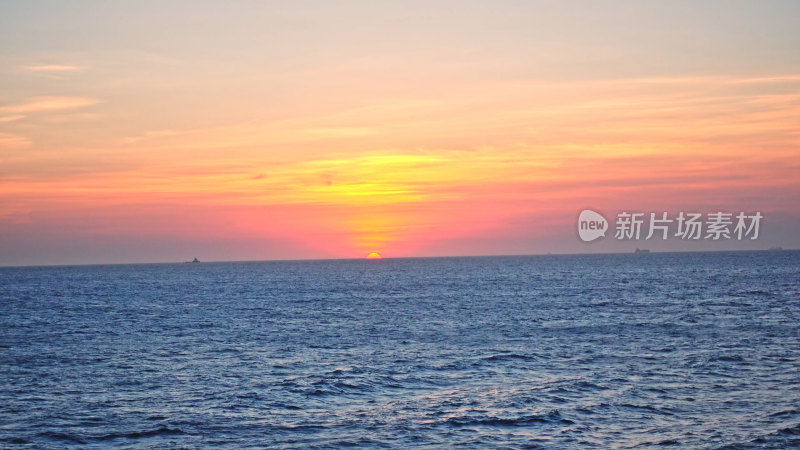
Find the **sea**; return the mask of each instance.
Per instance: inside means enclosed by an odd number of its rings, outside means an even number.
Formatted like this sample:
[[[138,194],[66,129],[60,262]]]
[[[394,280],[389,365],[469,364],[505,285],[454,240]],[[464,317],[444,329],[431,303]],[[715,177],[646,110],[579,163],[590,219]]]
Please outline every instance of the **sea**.
[[[684,448],[787,448],[800,446],[800,251],[620,254],[156,264],[0,268],[0,448],[339,448],[343,447],[428,448],[642,448],[672,446]]]

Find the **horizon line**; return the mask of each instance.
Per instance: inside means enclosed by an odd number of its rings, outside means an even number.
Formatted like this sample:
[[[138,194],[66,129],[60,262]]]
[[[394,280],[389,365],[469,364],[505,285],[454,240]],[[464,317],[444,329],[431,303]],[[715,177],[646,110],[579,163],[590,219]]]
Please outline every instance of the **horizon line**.
[[[650,251],[644,253],[631,251],[625,252],[568,253],[556,253],[550,252],[544,253],[507,254],[463,255],[415,256],[383,257],[377,259],[369,259],[365,257],[333,258],[313,258],[279,259],[226,260],[197,261],[202,264],[273,262],[356,261],[362,260],[367,261],[417,259],[472,258],[513,257],[566,256],[638,255],[659,254],[708,253],[736,253],[759,252],[793,252],[800,251],[800,249],[771,248],[767,249],[719,250]],[[74,267],[109,266],[120,266],[170,264],[198,264],[191,261],[153,261],[149,262],[125,262],[89,263],[39,264],[6,265],[0,264],[0,269],[21,268]]]

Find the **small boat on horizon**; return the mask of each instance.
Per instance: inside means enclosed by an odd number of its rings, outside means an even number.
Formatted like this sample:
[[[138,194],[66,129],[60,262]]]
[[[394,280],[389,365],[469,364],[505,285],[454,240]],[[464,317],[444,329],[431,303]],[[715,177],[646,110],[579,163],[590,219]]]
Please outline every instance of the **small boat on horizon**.
[[[650,253],[650,250],[648,249],[641,249],[637,247],[634,252],[635,253]]]

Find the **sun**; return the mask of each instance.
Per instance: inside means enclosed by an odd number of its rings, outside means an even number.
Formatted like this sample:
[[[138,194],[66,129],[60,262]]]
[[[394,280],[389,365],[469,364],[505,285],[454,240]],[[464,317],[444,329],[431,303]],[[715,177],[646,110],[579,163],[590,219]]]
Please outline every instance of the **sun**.
[[[367,255],[367,259],[380,259],[382,258],[380,254],[376,252],[372,252]]]

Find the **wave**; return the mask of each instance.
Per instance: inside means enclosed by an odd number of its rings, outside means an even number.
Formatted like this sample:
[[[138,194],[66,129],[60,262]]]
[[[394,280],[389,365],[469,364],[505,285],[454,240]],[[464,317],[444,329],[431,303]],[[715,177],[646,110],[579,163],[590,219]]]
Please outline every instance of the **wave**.
[[[643,410],[661,414],[670,415],[675,415],[671,412],[667,411],[648,405],[641,405],[626,403],[622,403],[617,406],[624,408]]]
[[[132,439],[146,438],[151,437],[169,435],[179,435],[188,434],[179,428],[172,428],[164,426],[154,430],[142,431],[137,431],[125,433],[111,433],[93,438],[93,440],[102,441],[117,439],[121,438]]]
[[[483,358],[483,361],[498,361],[521,360],[528,361],[537,359],[535,357],[514,353],[507,353],[505,354],[499,354],[493,355]]]
[[[71,443],[76,444],[87,444],[88,442],[84,439],[74,434],[68,433],[56,432],[50,431],[46,431],[38,434],[39,437],[41,437],[53,440]]]
[[[535,414],[516,417],[473,417],[465,416],[448,418],[444,423],[454,427],[481,426],[513,427],[550,423],[573,424],[572,420],[563,418],[557,410],[553,410],[546,414]]]
[[[713,357],[708,360],[711,362],[743,362],[745,361],[744,357],[743,357],[739,355],[723,355],[721,356]]]
[[[791,416],[795,415],[800,414],[800,410],[794,409],[788,409],[790,410],[785,410],[770,414],[769,417],[778,417]]]
[[[747,449],[775,449],[796,448],[800,447],[800,423],[779,429],[773,432],[759,436],[746,443],[734,443],[717,448],[720,450]]]
[[[99,442],[120,439],[137,439],[170,435],[181,435],[188,434],[179,428],[172,428],[163,426],[156,429],[143,431],[139,431],[112,433],[96,436],[81,436],[70,433],[48,431],[40,433],[37,436],[55,440],[75,444],[81,444],[85,445],[94,442]]]
[[[772,434],[776,434],[782,436],[800,436],[800,423],[790,427],[783,428]]]
[[[681,445],[681,441],[674,439],[666,439],[661,441],[653,442],[644,442],[640,444],[635,445],[634,447],[640,447],[663,446],[676,446]]]

